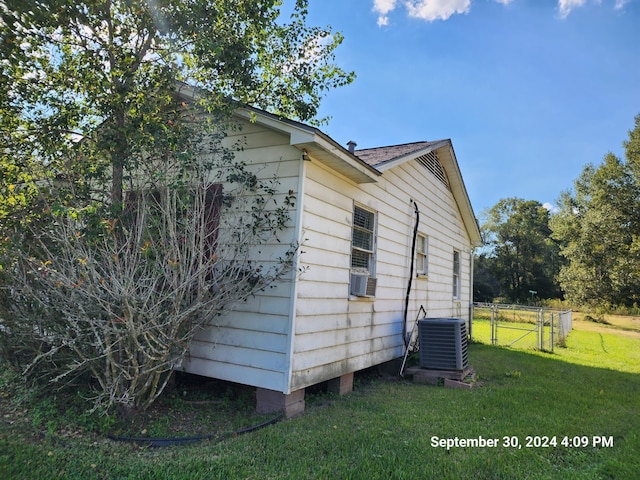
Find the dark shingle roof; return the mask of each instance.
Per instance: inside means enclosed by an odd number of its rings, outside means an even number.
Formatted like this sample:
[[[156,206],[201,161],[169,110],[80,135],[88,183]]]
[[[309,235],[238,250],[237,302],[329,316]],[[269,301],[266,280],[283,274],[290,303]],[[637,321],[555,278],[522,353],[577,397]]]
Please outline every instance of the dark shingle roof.
[[[417,151],[422,150],[430,146],[442,142],[440,141],[422,141],[390,146],[356,150],[355,155],[369,165],[374,167],[383,163],[409,155]]]

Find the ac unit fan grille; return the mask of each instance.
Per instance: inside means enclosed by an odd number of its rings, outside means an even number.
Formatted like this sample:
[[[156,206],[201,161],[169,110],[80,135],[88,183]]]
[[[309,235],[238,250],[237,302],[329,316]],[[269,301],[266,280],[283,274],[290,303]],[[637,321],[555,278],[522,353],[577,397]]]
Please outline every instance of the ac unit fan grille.
[[[460,319],[427,319],[418,321],[420,352],[419,356],[420,362],[420,367],[429,369],[448,370],[464,370],[468,365],[468,348],[466,322]]]

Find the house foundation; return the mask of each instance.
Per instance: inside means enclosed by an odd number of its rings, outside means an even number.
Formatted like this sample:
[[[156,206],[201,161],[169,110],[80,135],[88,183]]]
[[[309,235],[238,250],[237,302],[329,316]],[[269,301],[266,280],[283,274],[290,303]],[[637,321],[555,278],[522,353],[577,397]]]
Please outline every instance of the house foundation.
[[[274,413],[283,412],[286,419],[301,414],[305,409],[305,389],[301,389],[288,394],[272,390],[261,388],[256,388],[256,411],[259,413]]]
[[[444,387],[455,388],[471,388],[475,380],[475,370],[470,365],[461,370],[442,370],[428,369],[417,367],[411,367],[405,370],[405,374],[413,377],[413,381],[417,383],[423,383],[433,385],[437,385],[444,381]],[[466,383],[465,381],[471,382]]]
[[[354,373],[352,372],[335,378],[328,381],[327,386],[327,392],[342,395],[347,394],[353,390],[353,385]]]

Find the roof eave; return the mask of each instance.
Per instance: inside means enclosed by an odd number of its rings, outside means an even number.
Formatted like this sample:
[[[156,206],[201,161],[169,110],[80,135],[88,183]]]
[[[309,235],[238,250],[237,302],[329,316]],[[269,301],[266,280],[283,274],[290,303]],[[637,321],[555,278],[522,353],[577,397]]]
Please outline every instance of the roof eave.
[[[247,105],[243,105],[235,110],[235,114],[246,120],[264,125],[272,129],[289,135],[291,145],[307,153],[311,158],[315,159],[348,178],[356,183],[375,183],[381,175],[380,171],[366,163],[318,129],[300,122],[287,119],[258,108]],[[184,83],[177,83],[178,94],[190,100],[196,100],[200,94],[200,89]]]
[[[353,181],[357,183],[371,183],[376,182],[382,173],[375,168],[367,164],[318,129],[295,121],[281,118],[273,114],[250,107],[240,107],[236,113],[240,116],[250,121],[254,121],[275,130],[289,135],[290,145],[294,146],[302,151],[306,151],[310,158],[316,160]]]
[[[441,164],[445,171],[449,180],[451,190],[461,213],[462,219],[469,236],[470,242],[472,247],[478,247],[482,245],[482,239],[480,230],[469,197],[457,160],[453,146],[450,140],[446,140],[444,144],[435,150],[441,160]],[[445,151],[449,161],[442,161],[444,156]]]
[[[477,220],[474,214],[455,154],[452,143],[450,139],[444,139],[431,143],[426,147],[375,165],[376,169],[383,172],[407,162],[418,158],[431,152],[435,152],[441,160],[441,164],[444,169],[449,181],[451,191],[461,213],[462,219],[469,236],[472,247],[478,247],[482,245],[482,239]]]
[[[410,152],[404,155],[393,158],[377,164],[375,166],[376,169],[383,172],[406,162],[427,154],[452,143],[450,139],[444,139],[429,144],[429,145],[424,148]]]

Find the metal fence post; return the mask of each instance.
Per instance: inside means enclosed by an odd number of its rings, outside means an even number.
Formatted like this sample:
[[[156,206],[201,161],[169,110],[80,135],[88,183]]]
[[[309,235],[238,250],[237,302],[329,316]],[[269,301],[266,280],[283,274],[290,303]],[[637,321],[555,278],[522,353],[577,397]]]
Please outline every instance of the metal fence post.
[[[537,347],[540,351],[544,349],[544,309],[539,309],[538,312],[538,343]]]
[[[491,309],[491,337],[492,345],[497,345],[497,331],[496,318],[495,314],[496,306],[492,304]]]

